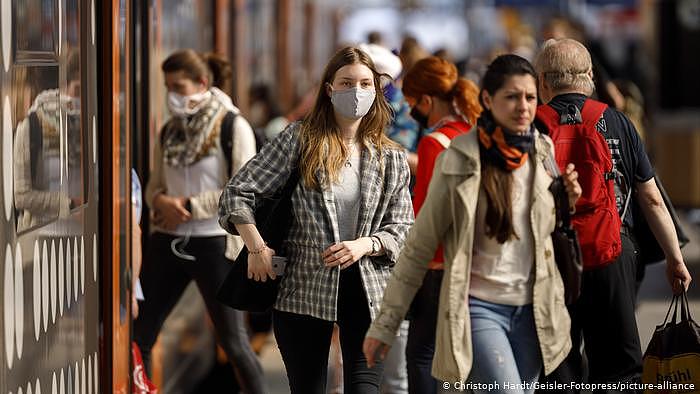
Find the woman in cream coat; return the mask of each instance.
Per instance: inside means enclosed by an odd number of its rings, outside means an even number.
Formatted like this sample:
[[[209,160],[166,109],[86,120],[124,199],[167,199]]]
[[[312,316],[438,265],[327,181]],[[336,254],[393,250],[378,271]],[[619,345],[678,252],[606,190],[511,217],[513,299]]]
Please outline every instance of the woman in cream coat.
[[[386,353],[427,269],[427,264],[439,243],[445,246],[445,273],[440,293],[435,354],[431,374],[454,388],[456,382],[467,382],[461,387],[475,389],[468,384],[499,382],[501,391],[504,383],[536,382],[542,369],[546,375],[553,371],[566,356],[571,348],[569,333],[570,321],[564,302],[563,284],[555,263],[550,235],[555,226],[555,204],[549,188],[553,178],[545,169],[544,162],[553,151],[551,139],[537,132],[533,125],[537,101],[535,72],[526,60],[514,55],[504,55],[493,61],[483,78],[481,98],[484,111],[474,130],[453,140],[451,146],[437,160],[427,197],[405,244],[385,293],[381,310],[367,333],[364,350],[370,364]],[[571,205],[581,193],[572,164],[563,175]],[[532,387],[521,387],[517,392],[532,392]]]

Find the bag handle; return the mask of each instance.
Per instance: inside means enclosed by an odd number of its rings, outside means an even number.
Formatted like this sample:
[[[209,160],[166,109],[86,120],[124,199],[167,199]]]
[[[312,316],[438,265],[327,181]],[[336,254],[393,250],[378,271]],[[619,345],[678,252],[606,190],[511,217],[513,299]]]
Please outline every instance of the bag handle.
[[[672,318],[670,322],[671,324],[676,325],[679,317],[678,323],[685,322],[692,320],[690,313],[689,307],[689,303],[687,297],[687,293],[684,289],[681,294],[676,295],[674,294],[673,298],[668,310],[665,318],[662,324],[664,326],[669,323],[668,319],[670,315]],[[678,307],[680,303],[680,313],[678,313]],[[671,309],[673,309],[673,313],[671,315]]]
[[[555,197],[555,199],[559,200],[557,205],[558,209],[558,215],[562,222],[563,227],[567,228],[571,226],[571,220],[570,207],[568,197],[560,195]],[[548,150],[548,153],[543,162],[545,169],[551,173],[554,178],[561,178],[561,173],[557,164],[555,160],[551,150]],[[565,195],[565,188],[563,193]],[[563,180],[562,185],[563,187]]]
[[[666,315],[662,324],[662,326],[664,326],[669,322],[668,319],[671,313],[671,309],[673,309],[672,322],[673,323],[675,324],[677,309],[678,300],[678,296],[674,295],[670,304]]]
[[[689,303],[687,297],[687,293],[684,288],[682,293],[681,300],[681,314],[682,312],[681,320],[682,322],[686,322],[692,320],[690,313],[689,307]]]

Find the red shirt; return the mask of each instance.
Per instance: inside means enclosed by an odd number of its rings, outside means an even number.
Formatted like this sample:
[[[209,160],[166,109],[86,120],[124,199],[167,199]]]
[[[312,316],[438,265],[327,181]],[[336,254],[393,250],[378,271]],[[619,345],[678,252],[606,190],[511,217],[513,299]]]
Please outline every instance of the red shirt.
[[[417,148],[418,162],[416,173],[416,179],[413,191],[413,203],[414,213],[417,217],[419,211],[425,200],[432,175],[435,162],[440,153],[445,149],[440,142],[436,139],[427,135],[420,140]],[[443,124],[433,132],[441,132],[451,140],[458,135],[463,134],[469,131],[471,127],[468,123],[461,121],[452,121]],[[428,265],[429,269],[443,269],[443,264],[444,260],[442,246],[440,245],[436,251],[434,258]]]

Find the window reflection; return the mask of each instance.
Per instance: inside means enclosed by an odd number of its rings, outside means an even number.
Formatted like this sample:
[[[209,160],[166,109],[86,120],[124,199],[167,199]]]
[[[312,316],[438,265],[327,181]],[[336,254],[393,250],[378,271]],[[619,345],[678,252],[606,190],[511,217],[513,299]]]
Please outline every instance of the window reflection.
[[[86,185],[86,163],[84,151],[84,135],[81,120],[81,82],[80,59],[79,53],[75,51],[68,57],[65,92],[61,96],[61,107],[65,114],[66,123],[65,134],[66,141],[65,145],[67,162],[66,164],[67,192],[71,199],[73,209],[85,203]]]
[[[18,124],[15,136],[15,204],[17,211],[17,231],[21,232],[56,220],[69,217],[71,209],[84,204],[83,175],[83,140],[81,124],[80,83],[80,59],[78,51],[68,54],[65,64],[67,83],[59,87],[59,66],[28,67],[24,73],[33,98],[24,118]]]
[[[57,31],[56,26],[57,11],[56,0],[19,0],[13,1],[15,10],[15,21],[14,25],[16,30],[16,58],[19,63],[38,61],[55,61],[56,47],[57,38],[55,35]]]

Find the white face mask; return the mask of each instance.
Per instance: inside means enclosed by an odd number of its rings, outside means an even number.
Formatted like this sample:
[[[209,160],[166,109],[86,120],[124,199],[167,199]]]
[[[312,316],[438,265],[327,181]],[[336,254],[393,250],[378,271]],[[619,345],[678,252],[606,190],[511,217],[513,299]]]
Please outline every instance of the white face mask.
[[[335,110],[345,117],[354,120],[361,118],[367,114],[375,99],[376,93],[373,87],[371,90],[355,87],[344,90],[333,90],[331,93],[331,101]]]
[[[186,116],[195,114],[200,110],[202,106],[211,96],[211,92],[207,90],[207,91],[186,96],[173,92],[168,92],[167,97],[167,106],[173,116]]]

